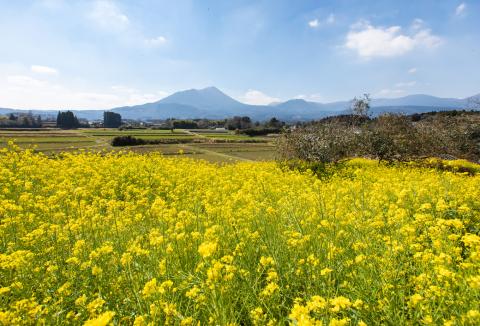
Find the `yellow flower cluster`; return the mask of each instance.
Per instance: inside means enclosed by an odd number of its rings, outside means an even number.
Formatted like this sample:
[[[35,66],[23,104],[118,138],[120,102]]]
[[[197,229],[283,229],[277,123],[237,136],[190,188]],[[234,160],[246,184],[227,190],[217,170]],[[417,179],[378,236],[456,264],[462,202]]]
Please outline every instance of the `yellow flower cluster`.
[[[27,151],[0,150],[0,324],[69,324],[106,325],[113,324],[164,325],[348,325],[405,324],[478,325],[480,321],[480,176],[438,170],[416,165],[389,166],[358,159],[343,165],[327,179],[321,180],[307,172],[286,171],[274,163],[241,163],[221,166],[184,158],[165,158],[158,154],[88,153],[63,154],[53,158]]]

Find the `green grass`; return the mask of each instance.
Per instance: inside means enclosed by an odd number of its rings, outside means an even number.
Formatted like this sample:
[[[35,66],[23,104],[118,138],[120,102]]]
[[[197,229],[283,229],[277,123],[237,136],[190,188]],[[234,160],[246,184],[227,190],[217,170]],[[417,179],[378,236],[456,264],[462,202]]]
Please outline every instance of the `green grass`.
[[[205,134],[204,136],[209,138],[213,138],[232,139],[244,140],[257,139],[263,139],[260,137],[252,137],[244,135],[228,134]]]
[[[263,137],[251,137],[243,135],[237,135],[230,131],[215,132],[211,130],[201,130],[206,132],[195,132],[199,130],[185,131],[177,128],[173,133],[169,130],[136,129],[130,130],[106,129],[96,129],[61,130],[57,129],[28,131],[24,130],[0,130],[0,147],[6,147],[9,140],[12,140],[22,148],[31,148],[49,154],[53,154],[65,151],[73,151],[81,149],[96,151],[106,150],[111,151],[131,151],[139,153],[158,152],[170,156],[181,155],[192,158],[206,160],[211,162],[228,163],[243,161],[270,160],[274,158],[275,148]],[[113,147],[109,144],[114,136],[132,136],[149,140],[191,140],[191,142],[183,144],[161,144],[127,147]],[[260,141],[258,143],[240,143],[246,140]],[[241,141],[235,142],[214,143],[210,141]],[[207,141],[202,143],[198,141]]]
[[[187,134],[186,132],[180,129],[176,129],[173,133],[171,130],[143,129],[131,129],[125,130],[111,129],[101,128],[99,129],[80,129],[79,132],[92,135],[140,135],[149,134],[162,135],[169,134],[178,135]]]
[[[10,140],[14,140],[14,142],[18,144],[23,143],[30,143],[34,144],[41,143],[73,143],[92,142],[91,139],[84,137],[14,137],[10,138],[4,137],[0,137],[0,142],[6,143]]]

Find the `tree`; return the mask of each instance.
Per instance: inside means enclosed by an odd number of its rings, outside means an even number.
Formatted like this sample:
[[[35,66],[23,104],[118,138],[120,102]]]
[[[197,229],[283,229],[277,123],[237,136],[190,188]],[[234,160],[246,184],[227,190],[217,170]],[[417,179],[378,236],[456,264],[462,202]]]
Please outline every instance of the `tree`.
[[[22,119],[22,126],[25,127],[30,127],[31,125],[30,121],[31,123],[31,121],[28,116],[23,116]]]
[[[369,94],[365,93],[364,95],[360,97],[356,97],[352,100],[351,107],[353,114],[364,117],[366,117],[369,115],[370,105],[371,99]]]
[[[173,123],[173,128],[176,129],[194,129],[198,128],[198,126],[197,122],[190,120],[174,120]]]
[[[232,118],[227,120],[226,124],[226,128],[230,130],[251,128],[252,124],[250,117],[246,116],[241,117],[239,116],[235,116]]]
[[[119,128],[122,123],[122,119],[120,114],[113,112],[104,112],[104,127],[109,128]]]
[[[77,117],[71,111],[67,111],[65,112],[58,112],[57,119],[57,127],[64,129],[67,129],[78,128],[80,124],[79,123]]]
[[[274,117],[273,117],[266,123],[266,127],[273,128],[281,128],[284,124],[285,123],[281,121]]]

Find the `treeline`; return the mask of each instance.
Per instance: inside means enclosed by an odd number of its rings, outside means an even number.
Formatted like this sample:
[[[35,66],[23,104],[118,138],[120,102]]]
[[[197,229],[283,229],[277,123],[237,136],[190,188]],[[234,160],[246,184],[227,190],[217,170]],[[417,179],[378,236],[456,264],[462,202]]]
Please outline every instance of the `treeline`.
[[[195,138],[172,138],[150,139],[138,138],[133,136],[127,135],[129,136],[117,136],[112,139],[111,145],[115,147],[128,146],[147,145],[162,144],[173,144],[196,143],[261,143],[264,141],[253,138],[251,139],[243,139],[239,140],[235,139],[223,139],[219,138],[217,139]]]
[[[149,139],[139,138],[129,135],[127,136],[117,136],[112,139],[111,144],[113,147],[128,146],[148,145],[157,144],[169,144],[186,143],[193,141],[189,139],[182,139],[178,138],[172,139],[167,138],[161,139]]]
[[[285,122],[281,121],[274,117],[269,120],[264,122],[256,121],[254,122],[249,116],[235,116],[231,118],[218,120],[212,119],[168,119],[158,124],[165,129],[205,129],[224,128],[229,130],[246,131],[248,132],[241,132],[246,134],[251,133],[253,134],[257,132],[251,130],[257,130],[261,134],[266,134],[261,132],[262,129],[279,130],[285,125]]]
[[[285,122],[279,120],[275,118],[271,118],[269,121],[262,123],[255,124],[255,125],[245,129],[237,129],[238,134],[244,134],[250,136],[262,136],[270,134],[276,134],[280,133],[285,125]]]
[[[42,125],[42,120],[40,115],[35,116],[31,113],[23,114],[14,114],[12,113],[7,116],[0,117],[0,127],[5,128],[40,128]]]

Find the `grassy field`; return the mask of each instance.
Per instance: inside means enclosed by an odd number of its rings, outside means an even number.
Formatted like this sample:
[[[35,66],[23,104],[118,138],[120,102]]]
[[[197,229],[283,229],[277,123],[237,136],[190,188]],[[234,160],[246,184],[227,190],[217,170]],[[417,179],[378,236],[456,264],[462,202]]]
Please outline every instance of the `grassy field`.
[[[230,162],[270,160],[276,156],[271,137],[252,137],[234,134],[233,132],[220,130],[166,130],[146,129],[124,130],[99,128],[97,129],[59,130],[60,129],[16,130],[0,130],[0,148],[7,146],[8,141],[13,141],[22,148],[35,148],[35,150],[50,154],[66,151],[83,150],[95,151],[128,150],[139,153],[152,152],[159,152],[165,155],[182,155],[198,159],[203,159],[213,162]],[[128,135],[149,140],[160,140],[173,141],[177,139],[183,141],[188,140],[188,143],[180,144],[162,144],[128,147],[113,147],[109,144],[114,137]]]

